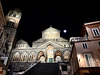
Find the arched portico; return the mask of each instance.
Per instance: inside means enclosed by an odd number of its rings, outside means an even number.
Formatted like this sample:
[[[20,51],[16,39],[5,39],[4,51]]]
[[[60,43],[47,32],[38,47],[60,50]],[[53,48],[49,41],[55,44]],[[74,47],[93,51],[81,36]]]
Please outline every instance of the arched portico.
[[[37,60],[43,63],[45,62],[45,57],[43,52],[41,50],[38,54]]]
[[[61,62],[62,60],[62,54],[59,50],[55,52],[55,62]]]

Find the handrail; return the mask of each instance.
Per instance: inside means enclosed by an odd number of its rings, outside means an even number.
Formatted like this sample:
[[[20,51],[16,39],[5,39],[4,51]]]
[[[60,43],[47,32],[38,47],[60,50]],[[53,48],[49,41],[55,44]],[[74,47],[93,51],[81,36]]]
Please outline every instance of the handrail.
[[[34,64],[24,71],[23,74],[25,74],[25,73],[36,65],[40,63],[41,62],[38,62]]]

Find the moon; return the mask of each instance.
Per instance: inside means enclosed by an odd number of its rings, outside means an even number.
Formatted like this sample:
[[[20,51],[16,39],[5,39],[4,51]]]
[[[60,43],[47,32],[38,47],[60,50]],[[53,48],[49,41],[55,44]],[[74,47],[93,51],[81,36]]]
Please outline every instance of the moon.
[[[67,30],[63,30],[64,33],[67,33]]]

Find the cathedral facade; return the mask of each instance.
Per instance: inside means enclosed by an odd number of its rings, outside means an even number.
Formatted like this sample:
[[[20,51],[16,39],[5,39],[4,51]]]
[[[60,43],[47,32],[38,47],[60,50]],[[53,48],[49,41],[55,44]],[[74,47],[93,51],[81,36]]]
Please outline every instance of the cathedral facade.
[[[36,62],[47,63],[54,63],[61,62],[65,62],[69,61],[69,57],[71,50],[71,48],[68,40],[65,39],[60,36],[60,32],[59,30],[54,28],[51,25],[50,27],[43,31],[42,34],[42,38],[39,39],[33,42],[32,43],[32,47],[30,47],[26,41],[22,40],[22,39],[17,42],[16,47],[12,50],[11,55],[12,66],[13,70],[14,70],[16,66],[16,70],[14,71],[20,70],[24,70],[28,68],[30,66]]]
[[[32,42],[32,47],[29,46],[27,42],[21,39],[22,40],[19,40],[16,44],[15,42],[16,34],[19,23],[22,15],[21,10],[17,9],[16,9],[9,11],[7,15],[5,16],[4,21],[1,15],[0,18],[1,18],[0,23],[0,56],[1,56],[0,58],[5,57],[9,58],[9,61],[7,58],[7,62],[9,62],[8,66],[10,66],[10,70],[13,71],[24,71],[34,64],[35,63],[39,62],[44,63],[50,63],[65,62],[69,61],[70,51],[71,53],[71,48],[68,40],[61,37],[60,34],[60,30],[56,29],[51,26],[43,31],[42,30],[42,35],[40,39],[37,40]],[[14,49],[13,46],[13,45],[16,45]],[[3,60],[1,59],[0,59],[1,61]],[[5,60],[4,58],[3,62]],[[8,68],[7,66],[6,68]],[[3,63],[4,65],[4,62]]]

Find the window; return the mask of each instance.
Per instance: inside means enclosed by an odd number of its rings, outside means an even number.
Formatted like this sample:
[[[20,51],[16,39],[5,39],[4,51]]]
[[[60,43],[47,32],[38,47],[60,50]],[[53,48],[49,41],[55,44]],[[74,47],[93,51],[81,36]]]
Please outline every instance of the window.
[[[24,45],[21,46],[24,47]]]
[[[13,17],[16,17],[16,13],[15,14],[14,12]]]
[[[20,56],[19,52],[16,52],[13,56],[13,61],[19,61]]]
[[[66,47],[66,45],[63,46]]]
[[[54,52],[53,54],[54,50],[53,52],[53,46],[52,45],[48,45],[47,48],[47,55],[48,59],[47,57],[48,62],[51,62],[49,63],[53,62],[53,60],[54,54],[53,56]]]
[[[21,61],[23,62],[27,62],[28,58],[28,55],[25,51],[21,56]]]
[[[62,71],[67,71],[67,66],[62,66]]]
[[[7,26],[10,27],[14,27],[15,23],[10,21],[7,21]]]
[[[100,36],[100,33],[98,28],[92,28],[93,35],[96,36]]]
[[[87,45],[88,44],[84,43],[82,44],[84,49],[87,49]]]
[[[28,60],[30,62],[35,61],[36,57],[35,53],[34,52],[30,54]]]
[[[84,56],[87,68],[88,67],[94,67],[95,66],[94,63],[91,53],[85,53]]]
[[[59,41],[57,38],[56,41]]]

